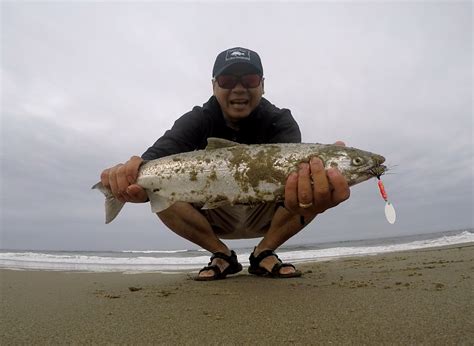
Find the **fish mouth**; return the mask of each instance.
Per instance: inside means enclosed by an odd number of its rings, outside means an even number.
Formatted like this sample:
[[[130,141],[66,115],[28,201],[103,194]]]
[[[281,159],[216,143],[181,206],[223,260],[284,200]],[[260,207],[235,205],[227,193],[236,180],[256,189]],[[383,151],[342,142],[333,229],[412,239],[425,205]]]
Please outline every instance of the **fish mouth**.
[[[382,164],[385,162],[385,158],[383,156],[379,155],[374,155],[373,157],[374,167],[370,168],[368,173],[372,176],[379,178],[387,171],[387,167]]]
[[[377,165],[369,170],[368,173],[373,176],[379,178],[387,171],[387,167],[384,165]]]
[[[380,178],[380,176],[384,174],[387,170],[387,166],[379,164],[369,168],[367,167],[364,169],[357,170],[352,172],[347,179],[349,186],[352,186],[360,183],[370,179],[374,177]]]

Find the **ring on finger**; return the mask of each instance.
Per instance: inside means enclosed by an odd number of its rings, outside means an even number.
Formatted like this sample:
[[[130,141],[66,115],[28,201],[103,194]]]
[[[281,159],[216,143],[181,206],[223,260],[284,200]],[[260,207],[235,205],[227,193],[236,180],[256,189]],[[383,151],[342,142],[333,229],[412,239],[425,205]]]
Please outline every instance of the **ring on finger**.
[[[314,204],[312,202],[308,203],[303,203],[299,202],[299,207],[305,209],[310,207]]]

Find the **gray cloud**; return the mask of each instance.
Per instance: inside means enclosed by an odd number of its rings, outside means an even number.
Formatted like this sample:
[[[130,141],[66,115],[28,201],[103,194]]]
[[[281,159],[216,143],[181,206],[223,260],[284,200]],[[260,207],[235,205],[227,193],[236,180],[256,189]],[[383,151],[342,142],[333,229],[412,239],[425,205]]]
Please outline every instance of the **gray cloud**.
[[[128,205],[113,225],[103,225],[103,198],[89,187],[98,180],[102,169],[144,151],[181,115],[195,105],[203,104],[211,94],[210,74],[214,59],[219,51],[239,44],[257,50],[262,57],[266,76],[265,96],[278,106],[290,108],[302,129],[304,141],[329,143],[342,138],[349,145],[383,154],[394,167],[393,174],[385,176],[385,185],[399,216],[395,226],[387,225],[383,215],[383,205],[374,180],[353,188],[351,200],[324,214],[291,241],[300,243],[411,234],[473,226],[472,4],[468,2],[398,3],[254,3],[250,13],[245,4],[194,3],[8,3],[2,3],[2,108],[2,197],[1,248],[108,249],[184,248],[192,245],[167,231],[146,206]]]

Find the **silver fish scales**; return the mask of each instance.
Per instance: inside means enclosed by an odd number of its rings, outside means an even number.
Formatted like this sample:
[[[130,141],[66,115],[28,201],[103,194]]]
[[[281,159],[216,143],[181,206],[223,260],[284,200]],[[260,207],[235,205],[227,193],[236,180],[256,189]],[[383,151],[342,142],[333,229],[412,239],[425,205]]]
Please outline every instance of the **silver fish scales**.
[[[164,210],[177,201],[193,203],[207,209],[212,209],[228,204],[252,204],[284,200],[284,188],[288,175],[297,168],[301,162],[309,162],[311,157],[318,157],[323,161],[325,168],[335,167],[339,169],[351,186],[383,173],[387,168],[381,164],[386,160],[382,156],[358,149],[334,145],[293,143],[246,145],[215,138],[209,138],[207,149],[173,155],[146,162],[140,168],[137,183],[145,189],[150,200],[152,211],[156,213]],[[102,191],[106,197],[106,223],[111,222],[121,210],[123,203],[115,199],[110,191],[99,183],[92,187]]]

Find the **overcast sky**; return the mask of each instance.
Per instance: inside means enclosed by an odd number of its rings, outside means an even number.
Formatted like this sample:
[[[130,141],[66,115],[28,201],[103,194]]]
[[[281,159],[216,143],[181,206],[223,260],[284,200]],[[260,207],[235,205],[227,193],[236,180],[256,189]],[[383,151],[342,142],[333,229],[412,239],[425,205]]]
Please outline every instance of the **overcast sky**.
[[[166,229],[147,205],[127,205],[114,223],[104,225],[103,196],[89,188],[98,181],[102,169],[141,153],[168,129],[176,119],[195,105],[202,105],[211,95],[211,72],[216,54],[227,48],[242,46],[258,51],[262,59],[266,79],[264,96],[277,106],[289,108],[301,127],[304,142],[330,143],[343,139],[348,145],[385,155],[393,173],[384,177],[387,192],[398,213],[396,225],[389,225],[383,215],[384,204],[374,179],[353,187],[351,199],[321,215],[307,228],[288,243],[295,244],[397,236],[473,227],[473,135],[472,2],[462,2],[354,2],[336,2],[324,2],[152,3],[101,2],[1,3],[1,242],[2,249],[87,249],[96,250],[197,248]],[[257,240],[231,241],[230,246],[253,245]]]

